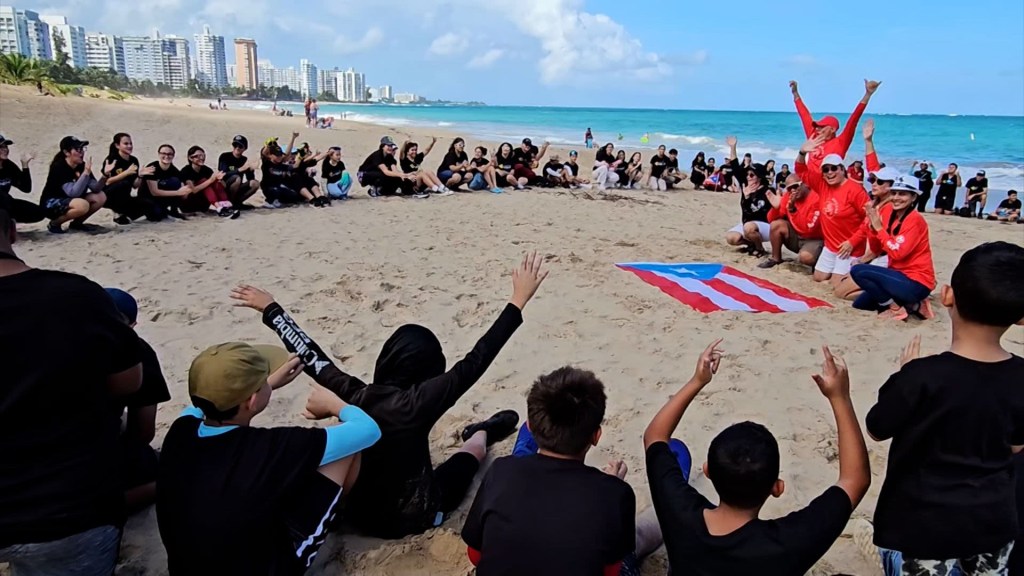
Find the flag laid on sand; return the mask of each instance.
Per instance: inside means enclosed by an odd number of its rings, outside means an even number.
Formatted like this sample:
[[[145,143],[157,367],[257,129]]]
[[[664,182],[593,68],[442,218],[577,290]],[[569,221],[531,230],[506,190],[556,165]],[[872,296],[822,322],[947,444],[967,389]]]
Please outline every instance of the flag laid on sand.
[[[800,312],[820,307],[832,307],[827,302],[797,294],[782,287],[722,264],[694,263],[671,264],[665,263],[638,263],[617,263],[618,268],[632,272],[646,282],[660,289],[670,296],[698,311],[706,313],[724,310],[779,313],[784,312]]]

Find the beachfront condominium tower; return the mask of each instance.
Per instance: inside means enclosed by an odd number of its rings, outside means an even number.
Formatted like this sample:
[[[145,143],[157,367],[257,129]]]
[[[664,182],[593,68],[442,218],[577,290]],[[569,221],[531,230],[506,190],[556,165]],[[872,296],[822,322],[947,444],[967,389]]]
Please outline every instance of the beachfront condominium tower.
[[[329,70],[318,70],[318,94],[329,94],[338,99],[341,98],[343,78],[343,72],[337,68]]]
[[[279,68],[275,68],[269,60],[264,59],[259,61],[259,80],[262,85],[272,88],[277,88],[286,87],[295,92],[301,92],[300,85],[300,73],[293,66],[285,69]]]
[[[62,51],[68,56],[68,63],[76,68],[83,68],[87,66],[87,57],[85,39],[86,34],[83,27],[71,25],[65,16],[43,15],[40,19],[50,27],[49,35],[52,55],[56,57],[58,50],[58,37],[62,40]]]
[[[19,23],[16,9],[12,6],[6,6],[0,5],[0,53],[11,54],[24,54],[24,50],[27,50],[28,42],[27,32]]]
[[[301,78],[300,81],[300,92],[303,98],[314,98],[318,95],[317,91],[318,87],[318,75],[316,66],[306,59],[301,59],[299,70]]]
[[[366,102],[367,97],[366,92],[365,79],[365,75],[361,73],[357,73],[353,68],[350,68],[343,73],[343,86],[341,100],[349,102]]]
[[[392,101],[394,97],[393,88],[391,85],[384,85],[379,88],[378,93],[378,99]]]
[[[237,38],[234,40],[235,52],[235,85],[246,90],[257,90],[261,82],[257,52],[257,44],[255,40],[247,38]],[[264,84],[269,85],[266,80],[263,80]]]
[[[52,52],[49,25],[40,19],[39,13],[27,10],[19,10],[12,6],[0,6],[0,52],[20,54],[29,58],[44,60],[52,60]]]
[[[114,71],[126,76],[125,61],[125,53],[122,38],[114,35],[98,33],[87,33],[85,38],[86,54],[86,63],[88,67]]]
[[[225,50],[224,37],[212,34],[208,25],[204,26],[202,34],[194,34],[194,53],[195,79],[199,84],[208,88],[222,88],[228,86],[227,67]]]
[[[125,74],[130,78],[140,81],[148,80],[154,84],[163,84],[173,89],[185,89],[190,79],[189,53],[188,40],[174,36],[160,37],[160,33],[155,31],[152,37],[127,36],[122,38],[125,67]]]

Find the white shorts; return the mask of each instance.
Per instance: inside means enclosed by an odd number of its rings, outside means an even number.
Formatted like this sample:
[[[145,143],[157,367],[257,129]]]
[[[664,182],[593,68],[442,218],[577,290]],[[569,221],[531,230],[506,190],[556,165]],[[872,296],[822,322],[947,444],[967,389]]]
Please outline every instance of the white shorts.
[[[770,224],[766,222],[757,221],[755,222],[758,226],[758,229],[763,241],[768,243],[770,239]],[[742,235],[744,231],[744,224],[741,223],[728,231],[730,232],[734,232]]]
[[[830,250],[825,246],[815,266],[815,271],[821,272],[827,274],[832,274],[840,276],[845,276],[849,274],[852,266],[858,264],[859,260],[854,257],[843,259],[838,258],[837,253]]]

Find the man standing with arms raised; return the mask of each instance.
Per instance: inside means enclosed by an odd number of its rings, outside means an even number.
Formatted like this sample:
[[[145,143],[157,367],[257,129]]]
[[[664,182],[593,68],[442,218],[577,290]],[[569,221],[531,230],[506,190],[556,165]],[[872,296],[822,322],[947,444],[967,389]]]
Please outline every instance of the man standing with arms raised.
[[[825,116],[815,121],[799,94],[797,81],[793,81],[789,83],[796,107],[806,137],[821,139],[822,143],[817,148],[807,155],[807,165],[810,169],[820,172],[821,161],[827,156],[833,154],[845,158],[856,133],[857,125],[871,98],[882,82],[864,79],[865,94],[855,108],[842,132],[839,131],[839,120],[834,116]]]

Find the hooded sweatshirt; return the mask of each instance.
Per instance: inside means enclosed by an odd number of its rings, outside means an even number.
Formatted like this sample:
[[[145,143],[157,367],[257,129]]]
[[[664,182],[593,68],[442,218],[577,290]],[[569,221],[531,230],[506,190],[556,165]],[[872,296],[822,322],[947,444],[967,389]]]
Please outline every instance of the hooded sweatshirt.
[[[440,342],[428,328],[415,325],[402,326],[385,342],[376,363],[373,384],[368,384],[338,368],[323,351],[295,322],[276,301],[264,310],[263,322],[281,338],[288,350],[299,355],[309,376],[347,402],[361,408],[377,422],[382,432],[381,441],[363,452],[359,476],[350,494],[345,517],[360,531],[375,537],[396,538],[421,532],[436,525],[440,506],[440,495],[435,483],[428,439],[432,427],[456,401],[474,385],[522,322],[522,313],[516,306],[509,304],[469,354],[445,372],[446,362]]]

